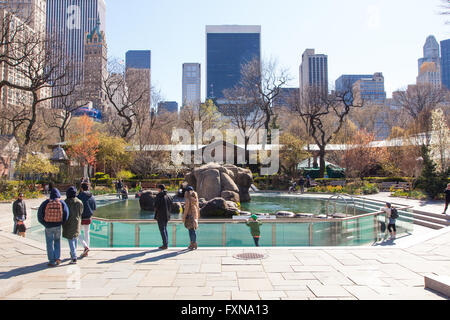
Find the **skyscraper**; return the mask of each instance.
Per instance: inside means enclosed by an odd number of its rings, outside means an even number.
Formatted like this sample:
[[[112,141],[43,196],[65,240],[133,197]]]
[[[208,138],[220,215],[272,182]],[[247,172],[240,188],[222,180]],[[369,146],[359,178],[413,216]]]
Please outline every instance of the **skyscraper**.
[[[362,101],[369,104],[382,105],[386,102],[386,94],[384,84],[384,77],[382,73],[375,73],[374,75],[367,78],[363,78],[355,82],[353,86],[353,90],[355,99],[359,103]]]
[[[5,1],[1,1],[0,8],[4,8],[10,11],[19,17],[22,21],[26,21],[33,30],[37,32],[45,32],[46,22],[46,12],[47,0],[9,0]]]
[[[427,37],[425,44],[423,48],[423,58],[418,59],[418,70],[419,74],[421,72],[422,64],[426,62],[431,62],[435,63],[438,68],[440,68],[440,60],[439,45],[436,39],[433,35],[431,35]]]
[[[323,54],[315,54],[315,49],[306,49],[302,56],[302,62],[300,66],[300,90],[304,89],[309,87],[320,88],[326,93],[328,93],[328,56]]]
[[[94,108],[105,114],[107,107],[105,94],[103,91],[103,81],[108,77],[107,64],[107,46],[104,32],[100,30],[99,22],[96,27],[91,32],[86,34],[85,42],[84,69],[84,92],[85,98],[92,102]]]
[[[206,26],[206,97],[220,99],[224,97],[223,90],[232,88],[238,84],[241,78],[241,66],[255,59],[260,61],[261,57],[261,26],[226,25],[216,26]]]
[[[177,113],[178,111],[178,103],[174,101],[164,101],[159,103],[158,104],[158,108],[157,112],[159,113],[166,112],[173,113]]]
[[[417,79],[417,84],[429,84],[437,88],[441,88],[441,66],[439,45],[434,36],[430,36],[426,38],[426,42],[423,48],[423,57],[418,60],[419,69],[419,73]]]
[[[442,86],[446,88],[446,89],[450,89],[450,39],[445,40],[440,42],[441,48],[441,72]]]
[[[131,85],[130,81],[134,82],[137,80],[141,81],[145,91],[144,99],[146,99],[145,104],[148,105],[148,110],[150,113],[151,105],[151,50],[131,50],[126,52],[126,79],[130,86]]]
[[[201,104],[201,65],[198,63],[184,63],[183,66],[182,92],[182,106],[195,106]]]
[[[84,46],[86,33],[91,32],[99,24],[99,30],[105,32],[106,26],[106,7],[105,0],[47,0],[47,17],[46,26],[47,34],[55,39],[58,43],[62,44],[64,52],[67,56],[77,67],[73,78],[79,81],[83,81],[83,67],[85,50]]]
[[[373,76],[371,75],[341,75],[335,82],[335,90],[338,92],[344,92],[345,90],[352,89],[355,82],[361,79],[367,78],[371,78]]]

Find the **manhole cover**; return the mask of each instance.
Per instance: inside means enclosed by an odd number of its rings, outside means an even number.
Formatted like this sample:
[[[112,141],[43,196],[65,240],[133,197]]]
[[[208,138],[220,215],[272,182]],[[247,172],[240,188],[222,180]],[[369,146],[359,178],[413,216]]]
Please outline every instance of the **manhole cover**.
[[[242,260],[258,260],[267,258],[267,256],[266,254],[256,253],[240,253],[242,254],[237,254],[233,256],[234,258]]]

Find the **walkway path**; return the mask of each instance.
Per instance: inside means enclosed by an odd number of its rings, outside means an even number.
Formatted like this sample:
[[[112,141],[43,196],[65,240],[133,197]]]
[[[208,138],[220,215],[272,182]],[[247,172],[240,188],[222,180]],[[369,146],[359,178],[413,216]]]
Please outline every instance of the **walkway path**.
[[[172,249],[162,252],[152,248],[94,250],[76,266],[68,266],[68,259],[58,268],[50,269],[46,267],[46,252],[43,244],[27,239],[18,238],[10,233],[12,226],[10,205],[0,204],[0,299],[192,299],[196,300],[217,299],[225,300],[232,299],[296,299],[447,299],[424,288],[424,276],[433,274],[450,277],[450,228],[435,231],[431,230],[417,239],[374,247],[322,248],[211,248],[189,252],[179,249]],[[245,252],[260,252],[268,255],[265,260],[245,261],[234,259],[234,254]],[[69,258],[68,249],[62,249],[63,258]],[[29,202],[29,206],[37,206],[40,201]]]

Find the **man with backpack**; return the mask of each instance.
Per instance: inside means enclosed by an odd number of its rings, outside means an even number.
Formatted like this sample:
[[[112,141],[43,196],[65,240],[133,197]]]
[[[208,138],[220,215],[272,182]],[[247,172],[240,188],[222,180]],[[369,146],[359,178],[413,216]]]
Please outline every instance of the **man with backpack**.
[[[158,188],[159,193],[157,195],[155,201],[155,220],[157,220],[163,242],[163,245],[158,249],[163,250],[168,249],[168,238],[167,225],[170,218],[171,210],[173,202],[172,198],[168,195],[166,189],[164,185],[159,185]]]
[[[386,213],[386,217],[389,221],[388,226],[388,230],[390,234],[391,238],[391,240],[395,240],[396,236],[396,221],[399,217],[398,210],[391,205],[390,203],[386,203],[386,206],[381,210]]]
[[[61,239],[61,226],[69,219],[69,210],[67,204],[61,199],[61,195],[58,189],[52,188],[50,195],[50,199],[43,202],[39,208],[37,214],[38,220],[45,228],[45,233],[47,253],[49,262],[48,267],[55,267],[61,263],[60,257],[61,247],[60,241]]]

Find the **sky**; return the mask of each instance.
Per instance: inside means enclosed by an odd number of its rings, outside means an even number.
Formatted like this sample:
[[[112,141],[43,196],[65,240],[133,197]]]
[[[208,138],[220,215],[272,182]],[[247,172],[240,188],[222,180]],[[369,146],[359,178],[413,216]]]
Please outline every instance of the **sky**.
[[[441,0],[252,0],[106,0],[107,8],[106,36],[109,58],[123,60],[127,50],[152,50],[152,85],[161,90],[164,100],[182,102],[182,63],[197,62],[202,64],[202,100],[205,96],[205,54],[206,48],[205,25],[262,25],[261,41],[262,59],[276,59],[280,67],[288,69],[292,80],[289,87],[298,87],[301,56],[305,49],[314,48],[317,53],[328,54],[329,82],[334,88],[334,82],[341,74],[369,74],[383,72],[387,96],[391,97],[393,91],[404,88],[416,82],[418,70],[418,59],[423,56],[423,46],[428,35],[434,35],[438,42],[450,38],[450,25],[445,25],[446,17],[439,15]]]

